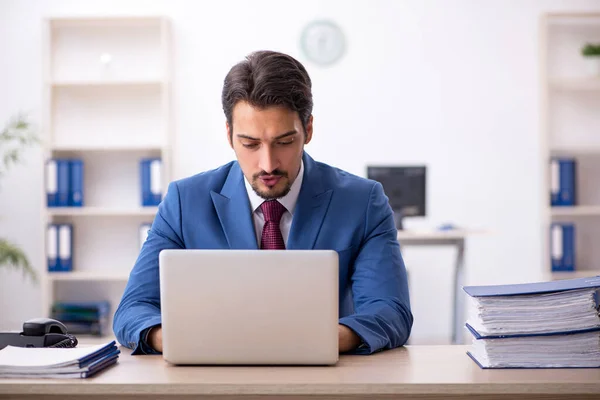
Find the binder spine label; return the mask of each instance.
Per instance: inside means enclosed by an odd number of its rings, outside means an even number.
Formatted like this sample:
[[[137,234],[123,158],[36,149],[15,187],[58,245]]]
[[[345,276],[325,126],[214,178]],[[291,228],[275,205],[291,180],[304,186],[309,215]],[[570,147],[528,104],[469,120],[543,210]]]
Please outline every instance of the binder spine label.
[[[564,251],[563,250],[563,228],[559,225],[553,225],[551,232],[552,237],[551,242],[551,256],[553,260],[562,260]]]
[[[58,173],[57,164],[55,160],[51,159],[46,163],[45,170],[45,181],[47,200],[47,207],[56,207],[58,204]]]
[[[59,244],[59,249],[58,253],[60,261],[61,270],[66,271],[70,271],[72,268],[71,259],[72,261],[71,240],[72,240],[71,233],[71,227],[68,225],[60,225],[59,228],[58,240]]]
[[[150,190],[153,196],[160,196],[162,189],[161,165],[161,160],[153,160],[150,164]]]
[[[46,189],[47,193],[52,194],[56,194],[58,189],[57,165],[55,160],[49,160],[46,165]]]
[[[559,164],[557,160],[553,160],[551,163],[551,194],[555,195],[559,193],[560,189],[560,183]]]
[[[46,233],[46,247],[48,263],[48,271],[53,272],[57,270],[58,244],[58,235],[57,230],[55,225],[48,225]]]

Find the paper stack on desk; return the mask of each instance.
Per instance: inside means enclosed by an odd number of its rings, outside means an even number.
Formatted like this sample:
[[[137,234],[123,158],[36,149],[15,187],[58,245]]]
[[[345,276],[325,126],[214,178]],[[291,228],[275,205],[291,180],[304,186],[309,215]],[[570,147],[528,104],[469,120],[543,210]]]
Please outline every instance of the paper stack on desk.
[[[556,368],[579,367],[600,367],[600,329],[599,300],[600,276],[599,277],[575,279],[528,284],[464,287],[465,292],[471,297],[471,312],[466,327],[473,336],[473,344],[468,354],[481,368]]]
[[[106,344],[87,347],[69,348],[29,348],[8,346],[0,351],[0,378],[87,378],[116,363],[120,352],[116,346],[115,341]]]

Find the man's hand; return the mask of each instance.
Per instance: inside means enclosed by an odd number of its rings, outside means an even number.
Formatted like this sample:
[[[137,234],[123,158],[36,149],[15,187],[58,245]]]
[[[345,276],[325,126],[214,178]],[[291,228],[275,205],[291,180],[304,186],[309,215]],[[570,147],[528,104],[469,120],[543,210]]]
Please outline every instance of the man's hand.
[[[151,329],[148,335],[148,344],[155,350],[162,353],[163,349],[162,336],[162,327],[158,326]]]
[[[351,329],[344,325],[339,324],[339,352],[341,353],[353,350],[359,346],[361,341],[359,337]]]

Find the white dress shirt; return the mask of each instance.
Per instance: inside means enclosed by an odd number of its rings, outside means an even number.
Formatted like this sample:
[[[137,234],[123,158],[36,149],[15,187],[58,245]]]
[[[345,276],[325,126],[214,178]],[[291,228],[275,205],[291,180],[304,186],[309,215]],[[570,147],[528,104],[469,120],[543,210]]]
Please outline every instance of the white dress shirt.
[[[289,192],[284,197],[277,199],[286,209],[280,221],[280,228],[284,242],[287,248],[287,242],[292,222],[293,215],[299,194],[303,179],[303,171],[304,173],[303,161],[301,161],[300,170],[297,177],[291,187]],[[255,193],[247,179],[244,180],[250,203],[251,208],[253,211],[253,219],[258,247],[260,248],[263,227],[265,223],[264,216],[260,207],[260,206],[265,200]]]

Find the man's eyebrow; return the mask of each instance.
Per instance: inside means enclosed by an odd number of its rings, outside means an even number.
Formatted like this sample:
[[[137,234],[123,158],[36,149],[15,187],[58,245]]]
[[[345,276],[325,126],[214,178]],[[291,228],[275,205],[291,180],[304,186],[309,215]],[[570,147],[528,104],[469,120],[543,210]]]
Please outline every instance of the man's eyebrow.
[[[273,139],[275,140],[279,140],[289,136],[291,136],[297,133],[296,129],[291,131],[287,132],[278,136]],[[253,137],[252,137],[248,135],[242,134],[238,134],[236,135],[238,138],[252,140],[257,141],[261,139]]]
[[[237,134],[236,136],[239,138],[243,139],[247,139],[257,141],[261,139],[256,138],[243,134]]]
[[[291,136],[297,133],[297,131],[295,130],[293,130],[283,134],[276,137],[275,136],[275,140],[277,140],[282,139],[286,137]]]

